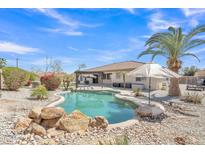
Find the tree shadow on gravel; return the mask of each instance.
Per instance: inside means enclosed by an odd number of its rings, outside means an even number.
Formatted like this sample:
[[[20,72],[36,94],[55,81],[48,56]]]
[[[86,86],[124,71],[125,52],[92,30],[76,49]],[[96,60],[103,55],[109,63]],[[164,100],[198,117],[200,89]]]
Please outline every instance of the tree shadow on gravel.
[[[169,116],[165,114],[162,114],[156,117],[138,117],[139,122],[140,121],[143,121],[155,123],[160,123],[165,119],[168,117],[169,117]]]

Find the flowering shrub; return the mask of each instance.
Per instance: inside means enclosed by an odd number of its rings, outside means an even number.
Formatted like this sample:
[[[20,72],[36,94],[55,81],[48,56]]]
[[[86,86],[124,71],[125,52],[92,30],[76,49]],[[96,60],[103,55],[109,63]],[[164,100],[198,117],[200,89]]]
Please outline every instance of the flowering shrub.
[[[42,85],[40,85],[34,89],[33,90],[31,95],[32,97],[36,97],[38,99],[43,99],[47,98],[48,92],[47,94],[47,89]]]
[[[40,78],[41,84],[44,85],[45,85],[46,89],[49,90],[54,90],[58,88],[61,82],[60,78],[55,76],[54,74],[49,74],[51,75],[45,75]]]

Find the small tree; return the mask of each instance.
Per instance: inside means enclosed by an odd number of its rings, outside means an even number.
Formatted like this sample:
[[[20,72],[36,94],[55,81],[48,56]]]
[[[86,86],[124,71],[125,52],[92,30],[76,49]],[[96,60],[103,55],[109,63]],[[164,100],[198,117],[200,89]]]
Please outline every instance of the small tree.
[[[59,60],[55,60],[51,62],[50,67],[52,72],[58,73],[63,71],[62,66],[62,62]]]
[[[69,87],[71,82],[74,80],[74,76],[72,75],[65,75],[63,79],[63,84],[64,90],[68,90]]]
[[[86,64],[82,64],[78,65],[78,70],[82,70],[80,69],[85,68],[87,67]]]
[[[0,58],[0,69],[6,66],[7,63],[6,59],[2,58]]]
[[[197,67],[193,66],[189,67],[184,67],[186,68],[182,69],[184,77],[185,76],[194,76],[195,72],[197,72],[199,69]]]

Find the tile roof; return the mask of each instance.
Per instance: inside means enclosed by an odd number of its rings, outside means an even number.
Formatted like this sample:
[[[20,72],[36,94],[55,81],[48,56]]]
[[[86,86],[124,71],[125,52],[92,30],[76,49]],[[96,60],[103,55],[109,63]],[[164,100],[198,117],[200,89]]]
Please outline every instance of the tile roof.
[[[131,61],[125,61],[127,62],[122,62],[114,63],[110,64],[97,67],[84,70],[81,71],[86,72],[107,72],[112,71],[110,72],[115,71],[129,71],[134,69],[144,64],[143,62]]]

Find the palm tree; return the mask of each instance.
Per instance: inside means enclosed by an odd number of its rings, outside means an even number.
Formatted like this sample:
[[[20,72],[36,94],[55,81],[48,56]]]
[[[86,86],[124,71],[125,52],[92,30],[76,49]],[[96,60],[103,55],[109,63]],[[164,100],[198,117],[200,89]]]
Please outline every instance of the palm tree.
[[[157,55],[163,56],[167,58],[167,62],[168,68],[177,73],[178,73],[179,69],[181,68],[182,64],[181,58],[185,56],[191,56],[195,58],[199,61],[200,61],[198,57],[193,53],[191,52],[191,48],[192,49],[199,46],[203,44],[205,44],[205,40],[197,38],[193,38],[198,34],[205,32],[205,25],[201,25],[191,30],[187,35],[182,32],[182,28],[178,28],[170,27],[168,28],[168,32],[161,32],[154,34],[146,41],[145,45],[147,49],[139,54],[138,57],[139,58],[142,56],[150,54],[151,56],[152,54],[152,61]]]

